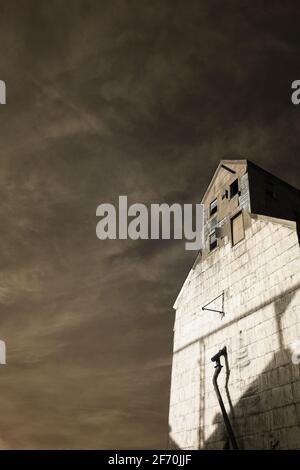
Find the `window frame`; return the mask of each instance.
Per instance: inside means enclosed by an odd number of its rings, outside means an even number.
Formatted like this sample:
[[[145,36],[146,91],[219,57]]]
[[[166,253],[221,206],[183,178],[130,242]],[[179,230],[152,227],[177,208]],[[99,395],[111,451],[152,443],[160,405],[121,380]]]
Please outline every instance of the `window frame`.
[[[210,217],[211,217],[218,212],[218,199],[217,197],[213,199],[210,203],[209,207],[209,211]],[[213,203],[217,203],[216,204],[213,209],[213,212],[211,207]]]
[[[216,236],[215,230],[210,233],[208,239],[209,237],[209,251],[210,253],[214,251],[218,246],[218,240]],[[213,243],[210,242],[211,238],[214,234],[215,239]],[[214,245],[214,246],[211,245],[215,244]]]

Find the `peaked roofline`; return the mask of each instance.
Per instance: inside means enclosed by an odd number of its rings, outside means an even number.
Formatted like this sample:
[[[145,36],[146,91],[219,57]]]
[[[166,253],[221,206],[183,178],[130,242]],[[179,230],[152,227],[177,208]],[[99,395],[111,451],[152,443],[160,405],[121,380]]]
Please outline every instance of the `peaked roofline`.
[[[264,174],[269,176],[293,190],[299,194],[300,190],[278,177],[274,175],[248,159],[238,159],[232,160],[222,159],[219,163],[207,188],[201,200],[202,204],[212,186],[213,185],[218,174],[222,167],[225,171],[236,172],[229,165],[236,164],[241,164],[246,165],[246,172],[249,168],[251,166]],[[198,253],[196,258],[177,296],[173,305],[173,308],[176,310],[180,299],[186,286],[188,283],[197,263],[201,250]],[[284,219],[275,219],[271,217],[267,216],[261,216],[257,214],[250,213],[251,217],[263,217],[269,220],[274,223],[283,223],[285,226],[288,222],[288,221]],[[296,225],[295,222],[289,222],[289,227],[290,226],[296,229]]]
[[[242,164],[247,165],[249,161],[250,160],[244,159],[231,160],[227,160],[223,159],[225,160],[220,160],[220,161],[216,170],[215,171],[213,176],[201,200],[202,204],[204,200],[209,191],[213,185],[218,174],[221,168],[225,170],[235,172],[235,170],[231,170],[230,167],[231,164]]]

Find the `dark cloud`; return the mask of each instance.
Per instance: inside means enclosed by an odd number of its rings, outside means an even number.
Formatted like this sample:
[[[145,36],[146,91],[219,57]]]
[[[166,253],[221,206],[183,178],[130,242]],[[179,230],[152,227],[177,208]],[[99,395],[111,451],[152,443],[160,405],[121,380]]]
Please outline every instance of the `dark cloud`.
[[[118,195],[127,194],[130,202],[199,202],[220,158],[249,158],[294,185],[299,185],[299,109],[290,103],[291,82],[299,77],[299,39],[296,2],[170,1],[47,1],[20,0],[0,3],[0,78],[7,82],[7,106],[1,106],[0,172],[1,210],[1,338],[7,342],[8,364],[1,368],[0,443],[5,448],[162,448],[166,447],[173,320],[172,305],[196,254],[185,251],[183,242],[99,241],[95,235],[97,205],[102,202],[118,202]]]

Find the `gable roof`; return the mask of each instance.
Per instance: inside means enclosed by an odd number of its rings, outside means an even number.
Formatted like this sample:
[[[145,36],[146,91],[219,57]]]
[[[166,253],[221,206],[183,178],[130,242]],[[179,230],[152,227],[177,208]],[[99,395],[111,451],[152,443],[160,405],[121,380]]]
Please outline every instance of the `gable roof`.
[[[262,174],[272,177],[272,179],[278,181],[278,182],[299,195],[300,193],[299,189],[296,188],[287,183],[283,180],[277,177],[255,164],[251,161],[247,159],[232,160],[223,159],[219,163],[207,188],[202,198],[201,203],[203,203],[206,197],[213,186],[215,182],[217,177],[221,171],[228,171],[234,174],[237,171],[232,168],[232,165],[244,165],[247,172],[250,168],[254,168]],[[179,300],[189,282],[195,267],[199,258],[200,252],[199,252],[188,274],[174,303],[173,308],[176,309],[178,305]],[[279,218],[270,217],[270,214],[267,219],[278,223],[278,222],[286,224],[287,222],[286,220]],[[294,222],[290,222],[295,230],[297,225]],[[265,217],[262,213],[259,217]],[[252,216],[255,214],[251,214]]]
[[[213,176],[202,198],[201,202],[203,202],[213,185],[220,171],[232,171],[232,173],[235,173],[235,170],[231,169],[230,166],[233,165],[246,165],[248,164],[248,160],[244,159],[239,159],[241,160],[221,160],[216,170],[215,171]]]

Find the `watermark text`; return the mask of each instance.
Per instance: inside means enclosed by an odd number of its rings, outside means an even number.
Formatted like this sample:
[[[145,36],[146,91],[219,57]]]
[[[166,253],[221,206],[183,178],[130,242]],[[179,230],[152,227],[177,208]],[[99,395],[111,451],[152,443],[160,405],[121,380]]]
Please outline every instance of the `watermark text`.
[[[103,203],[98,206],[95,215],[101,218],[96,227],[96,234],[99,240],[112,239],[119,239],[144,240],[149,239],[156,240],[161,239],[165,240],[176,239],[182,239],[186,240],[185,247],[188,250],[200,250],[203,246],[204,208],[202,204],[185,204],[181,205],[177,203],[170,205],[165,203],[159,204],[150,204],[150,210],[145,204],[137,203],[128,206],[127,196],[119,196],[119,206],[117,209],[112,203]]]

